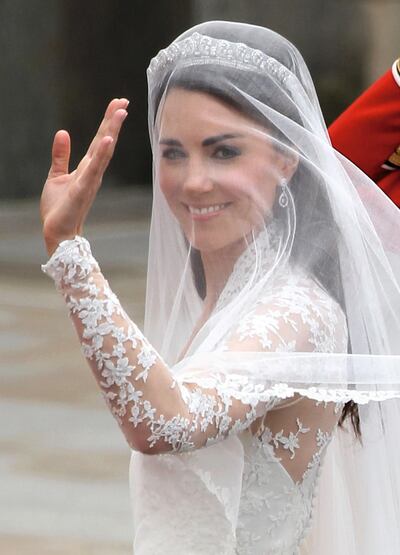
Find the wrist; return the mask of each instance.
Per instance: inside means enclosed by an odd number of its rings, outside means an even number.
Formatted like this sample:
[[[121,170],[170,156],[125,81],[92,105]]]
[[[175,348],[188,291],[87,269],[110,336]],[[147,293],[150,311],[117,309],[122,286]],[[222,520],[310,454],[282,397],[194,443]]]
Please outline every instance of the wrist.
[[[45,245],[48,256],[51,257],[56,250],[59,245],[62,241],[66,239],[66,238],[62,239],[58,239],[60,240],[53,239],[45,240]]]
[[[44,238],[45,245],[48,256],[51,257],[58,247],[63,241],[72,240],[77,236],[75,235],[67,235],[69,236],[65,236],[56,238],[50,237],[52,238]]]
[[[45,245],[48,256],[49,257],[51,257],[57,248],[61,241],[58,242],[54,241],[46,241],[45,239]]]
[[[41,266],[43,272],[55,281],[57,289],[64,292],[75,282],[80,280],[85,281],[91,273],[101,271],[91,252],[90,245],[86,239],[80,236],[76,236],[62,240],[57,246],[55,251],[51,255],[49,259],[45,264]],[[79,272],[75,271],[79,266]]]
[[[63,241],[72,240],[80,233],[68,233],[61,235],[57,235],[57,236],[44,232],[43,235],[45,246],[49,257],[51,257],[57,248]]]

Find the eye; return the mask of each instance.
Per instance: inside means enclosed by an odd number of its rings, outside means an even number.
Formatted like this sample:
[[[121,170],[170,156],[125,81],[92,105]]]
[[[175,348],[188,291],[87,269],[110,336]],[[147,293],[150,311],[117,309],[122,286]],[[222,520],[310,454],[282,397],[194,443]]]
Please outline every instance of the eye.
[[[185,152],[181,149],[176,147],[170,147],[162,151],[162,157],[167,159],[170,160],[176,160],[181,159],[186,157],[186,156]]]
[[[223,160],[233,158],[240,155],[241,153],[240,149],[236,147],[225,145],[219,145],[214,151],[212,156],[215,158]]]

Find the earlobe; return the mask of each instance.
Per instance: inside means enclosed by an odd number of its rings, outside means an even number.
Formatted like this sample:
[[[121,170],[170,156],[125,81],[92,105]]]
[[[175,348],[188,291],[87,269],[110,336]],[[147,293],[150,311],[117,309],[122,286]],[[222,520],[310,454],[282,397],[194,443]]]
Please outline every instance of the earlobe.
[[[292,177],[296,171],[298,167],[299,161],[299,157],[297,153],[290,152],[292,153],[285,155],[285,159],[284,164],[282,170],[282,176],[286,179],[286,183],[289,182]]]

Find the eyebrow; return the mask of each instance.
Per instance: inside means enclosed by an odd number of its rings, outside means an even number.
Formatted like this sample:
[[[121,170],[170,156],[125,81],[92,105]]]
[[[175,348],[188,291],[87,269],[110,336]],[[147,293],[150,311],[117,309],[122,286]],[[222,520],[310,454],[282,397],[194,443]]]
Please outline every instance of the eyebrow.
[[[233,139],[242,137],[244,135],[227,133],[228,134],[223,134],[210,137],[202,141],[202,146],[205,147],[210,146],[218,142],[229,139]],[[159,144],[169,146],[173,146],[182,147],[182,143],[175,139],[165,138],[167,139],[160,139]]]
[[[182,145],[179,140],[171,139],[167,138],[169,139],[161,139],[159,142],[159,144],[170,146],[177,146],[182,147]]]
[[[229,139],[232,139],[241,137],[243,135],[237,134],[233,134],[227,133],[229,134],[223,134],[207,138],[202,142],[202,146],[209,146],[221,141]]]

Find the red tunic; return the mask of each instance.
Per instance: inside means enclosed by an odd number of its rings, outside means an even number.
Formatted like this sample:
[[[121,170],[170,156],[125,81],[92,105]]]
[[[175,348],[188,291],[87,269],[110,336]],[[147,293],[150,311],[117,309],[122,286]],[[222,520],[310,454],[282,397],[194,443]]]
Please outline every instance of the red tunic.
[[[381,189],[400,207],[400,76],[394,72],[398,71],[394,66],[352,103],[329,128],[329,132],[333,146],[356,165],[382,188]],[[398,148],[399,153],[395,154]],[[386,169],[390,167],[395,169]]]

